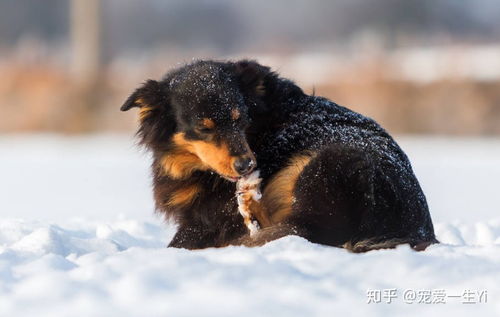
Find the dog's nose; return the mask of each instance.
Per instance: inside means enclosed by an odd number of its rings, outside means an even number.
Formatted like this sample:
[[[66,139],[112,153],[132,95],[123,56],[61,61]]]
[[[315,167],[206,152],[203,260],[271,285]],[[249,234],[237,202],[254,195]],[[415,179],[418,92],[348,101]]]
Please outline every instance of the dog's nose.
[[[234,163],[234,167],[235,171],[239,173],[241,175],[245,175],[251,172],[255,167],[255,162],[252,158],[248,157],[238,158]]]

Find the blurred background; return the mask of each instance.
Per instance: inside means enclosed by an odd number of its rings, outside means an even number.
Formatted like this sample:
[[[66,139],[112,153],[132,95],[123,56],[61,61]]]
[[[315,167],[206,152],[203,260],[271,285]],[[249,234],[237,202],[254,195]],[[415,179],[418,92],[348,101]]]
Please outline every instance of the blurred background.
[[[119,107],[133,90],[147,79],[158,79],[173,68],[199,58],[232,59],[251,58],[270,66],[284,76],[295,80],[306,92],[324,96],[375,119],[397,138],[410,158],[429,200],[434,218],[441,222],[457,218],[471,220],[497,217],[500,204],[497,180],[500,176],[500,0],[380,0],[374,1],[352,0],[262,0],[242,1],[220,0],[0,0],[0,211],[10,216],[30,215],[64,217],[68,214],[101,217],[105,215],[151,215],[153,207],[148,175],[149,159],[134,148],[133,135],[137,124],[135,111],[120,112]]]
[[[243,57],[254,58],[296,81],[307,92],[315,92],[375,118],[393,133],[467,135],[500,135],[500,2],[495,0],[429,0],[409,1],[387,0],[370,1],[354,0],[327,1],[317,0],[234,1],[226,0],[146,0],[142,1],[124,0],[31,0],[9,1],[0,1],[0,132],[32,132],[43,131],[77,133],[93,131],[128,131],[134,128],[134,115],[119,113],[118,108],[132,90],[147,78],[159,78],[171,68],[198,58],[234,59]]]

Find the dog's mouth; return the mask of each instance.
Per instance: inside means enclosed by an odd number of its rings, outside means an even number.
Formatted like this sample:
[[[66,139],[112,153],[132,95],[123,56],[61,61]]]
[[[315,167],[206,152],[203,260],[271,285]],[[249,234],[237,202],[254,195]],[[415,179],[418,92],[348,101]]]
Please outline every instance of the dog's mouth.
[[[220,173],[219,171],[215,170],[214,171],[221,177],[231,182],[236,182],[243,178],[244,178],[251,174],[254,170],[256,166],[255,160],[256,159],[252,158],[249,163],[246,163],[246,168],[244,168],[244,170],[235,171],[239,168],[238,163],[233,164],[235,172],[228,175],[228,173]]]
[[[210,169],[210,173],[213,175],[216,175],[226,180],[234,183],[241,179],[241,178],[245,176],[232,176],[224,174],[221,173],[214,169]]]
[[[233,182],[237,182],[241,177],[240,175],[240,177],[236,177],[221,175],[219,173],[220,176],[229,181]]]
[[[231,182],[236,182],[243,178],[244,178],[252,174],[252,171],[249,172],[244,175],[234,176],[225,175],[218,173],[217,174],[221,177]]]

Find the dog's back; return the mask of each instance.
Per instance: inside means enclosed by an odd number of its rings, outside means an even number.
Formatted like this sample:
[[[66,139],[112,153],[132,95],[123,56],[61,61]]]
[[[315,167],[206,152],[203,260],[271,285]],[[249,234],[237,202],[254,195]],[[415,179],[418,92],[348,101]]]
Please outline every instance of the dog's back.
[[[278,129],[259,132],[261,136],[257,145],[259,166],[264,175],[276,175],[290,164],[290,158],[301,156],[310,158],[298,176],[292,194],[294,202],[287,218],[283,220],[298,232],[313,242],[346,247],[354,251],[365,251],[373,248],[392,247],[405,242],[418,249],[423,245],[437,242],[425,197],[415,176],[408,158],[389,134],[374,121],[324,98],[297,94],[291,94],[275,99],[274,109],[284,113],[274,116],[285,118]]]

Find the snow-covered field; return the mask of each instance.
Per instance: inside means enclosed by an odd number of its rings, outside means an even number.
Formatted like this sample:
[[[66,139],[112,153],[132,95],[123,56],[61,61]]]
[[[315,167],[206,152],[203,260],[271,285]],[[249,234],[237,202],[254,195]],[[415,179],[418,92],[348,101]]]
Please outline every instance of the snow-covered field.
[[[366,315],[373,316],[403,315],[414,316],[496,316],[500,315],[500,199],[498,183],[500,176],[500,139],[397,138],[409,155],[429,201],[438,237],[443,243],[418,254],[405,246],[392,250],[375,251],[364,254],[350,254],[344,250],[312,244],[298,237],[286,237],[260,248],[235,247],[192,251],[164,248],[174,230],[154,215],[148,176],[148,155],[138,151],[130,137],[120,136],[63,137],[43,136],[0,136],[0,316],[303,316]]]

